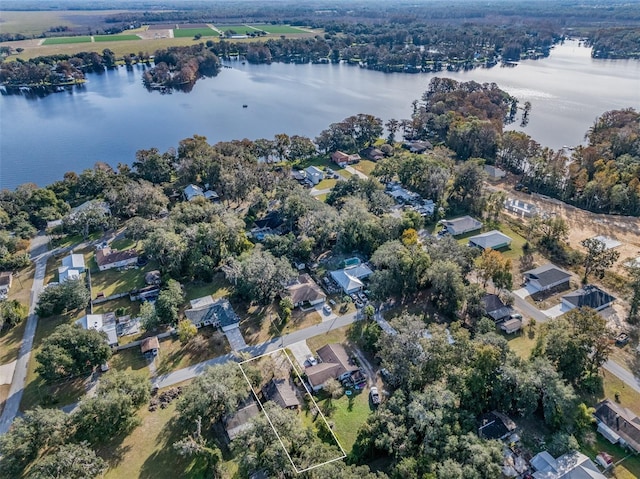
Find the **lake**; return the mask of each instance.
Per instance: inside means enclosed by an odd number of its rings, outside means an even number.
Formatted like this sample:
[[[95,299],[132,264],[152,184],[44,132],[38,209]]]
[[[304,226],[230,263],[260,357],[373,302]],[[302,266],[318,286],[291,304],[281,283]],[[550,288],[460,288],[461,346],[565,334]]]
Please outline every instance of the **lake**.
[[[43,98],[5,95],[0,98],[0,188],[12,188],[24,182],[33,182],[43,186],[61,178],[66,171],[81,171],[101,160],[115,166],[120,162],[131,163],[138,149],[176,147],[181,139],[197,134],[206,136],[210,142],[247,138],[272,138],[276,133],[299,134],[313,138],[330,124],[357,113],[371,113],[385,120],[409,118],[413,99],[419,99],[433,76],[446,76],[464,81],[494,82],[522,102],[532,102],[530,121],[524,130],[543,145],[555,148],[582,143],[586,132],[598,115],[607,110],[629,107],[640,108],[640,62],[621,60],[592,60],[589,49],[570,41],[556,47],[547,59],[523,61],[515,68],[478,69],[466,72],[429,74],[386,74],[347,65],[298,65],[288,64],[252,65],[233,62],[216,77],[198,81],[191,92],[166,94],[146,91],[141,82],[142,66],[129,71],[124,68],[89,75],[86,85],[71,92],[52,94]]]

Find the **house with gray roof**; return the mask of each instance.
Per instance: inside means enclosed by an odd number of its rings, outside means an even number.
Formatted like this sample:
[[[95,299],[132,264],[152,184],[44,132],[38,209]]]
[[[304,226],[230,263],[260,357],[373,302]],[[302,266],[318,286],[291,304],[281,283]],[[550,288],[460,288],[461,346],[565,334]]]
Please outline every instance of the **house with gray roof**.
[[[263,389],[262,391],[264,399],[273,401],[281,407],[287,409],[297,410],[301,404],[297,394],[297,390],[291,378],[285,378],[279,379],[273,378]]]
[[[237,411],[224,417],[222,421],[229,440],[229,441],[233,441],[238,435],[252,427],[251,419],[259,415],[261,411],[253,397],[249,397],[247,400],[240,404]]]
[[[577,451],[568,453],[561,456],[556,459],[546,451],[542,451],[531,459],[530,464],[535,471],[533,474],[534,479],[607,479],[598,469],[591,459],[585,455]]]
[[[446,231],[453,236],[458,236],[470,232],[481,229],[483,225],[483,223],[475,219],[470,216],[462,216],[464,217],[457,218],[450,220],[443,220],[441,223]]]
[[[69,254],[62,259],[62,267],[65,267],[69,269],[73,269],[77,270],[81,273],[85,271],[85,265],[84,256],[81,254]]]
[[[584,307],[588,307],[598,311],[605,309],[615,302],[616,298],[594,285],[585,285],[585,286],[562,297],[562,303],[566,308],[571,309]]]
[[[106,334],[105,340],[109,346],[113,347],[118,346],[118,339],[116,329],[116,320],[115,313],[111,312],[110,313],[100,314],[89,314],[84,316],[74,323],[86,330],[91,329],[103,332]]]
[[[365,264],[360,264],[339,270],[333,271],[330,274],[334,281],[338,284],[345,294],[350,294],[362,290],[364,286],[362,280],[367,278],[372,274],[372,270]]]
[[[210,296],[192,300],[190,309],[185,310],[185,316],[198,328],[205,326],[209,326],[220,327],[223,332],[236,328],[240,320],[230,303],[226,298],[215,300]]]
[[[315,166],[309,166],[304,170],[306,178],[314,185],[316,185],[324,179],[324,172]]]
[[[606,399],[598,404],[594,415],[598,423],[598,431],[612,443],[619,443],[623,446],[630,448],[637,453],[640,452],[640,418],[630,410],[608,399]]]
[[[569,288],[569,283],[571,278],[571,274],[550,263],[525,272],[523,275],[528,286],[532,287],[538,291],[547,291],[553,288],[559,287],[564,287]]]
[[[512,241],[510,237],[497,230],[493,230],[488,232],[473,236],[469,238],[468,245],[483,250],[491,248],[495,250],[509,247]]]
[[[503,302],[498,295],[492,294],[486,294],[482,299],[483,304],[487,315],[496,322],[499,322],[509,318],[511,314],[512,309]]]

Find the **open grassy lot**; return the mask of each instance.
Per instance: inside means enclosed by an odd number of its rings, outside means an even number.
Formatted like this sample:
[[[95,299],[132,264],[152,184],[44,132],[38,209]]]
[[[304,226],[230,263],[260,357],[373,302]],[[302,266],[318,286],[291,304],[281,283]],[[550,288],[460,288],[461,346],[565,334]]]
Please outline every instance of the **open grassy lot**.
[[[356,392],[351,396],[344,395],[338,399],[321,398],[316,400],[330,425],[333,425],[333,431],[336,435],[341,445],[347,453],[350,452],[357,437],[358,431],[361,426],[366,420],[372,410],[369,399],[368,389]],[[305,410],[305,414],[311,414]]]
[[[213,276],[213,280],[209,283],[204,283],[200,282],[194,283],[189,283],[184,285],[185,293],[187,301],[209,295],[212,295],[215,300],[229,295],[230,291],[230,284],[225,278],[223,273],[217,273]]]
[[[0,11],[0,22],[2,25],[2,32],[7,33],[21,33],[25,35],[38,35],[52,27],[57,26],[64,26],[74,29],[86,28],[90,25],[102,25],[104,17],[127,11],[125,10],[48,10],[46,11]]]
[[[111,368],[120,371],[125,371],[134,374],[142,379],[148,379],[150,376],[147,360],[143,356],[139,347],[132,347],[132,348],[120,350],[113,355],[109,362]]]
[[[315,187],[316,189],[320,190],[329,188],[333,188],[336,184],[338,180],[331,178],[326,178],[328,179],[324,179],[318,183]]]
[[[327,344],[334,343],[344,343],[347,341],[348,333],[351,327],[350,325],[328,331],[327,333],[320,335],[307,339],[307,345],[313,353],[323,346]]]
[[[3,329],[0,333],[0,364],[5,364],[17,359],[18,353],[26,325],[26,319],[15,327],[10,329]],[[26,268],[20,270],[14,277],[11,289],[9,293],[9,299],[13,299],[17,300],[28,309],[30,301],[30,295],[33,282],[35,267],[31,264]]]
[[[251,24],[247,26],[257,30],[264,31],[271,34],[285,34],[306,33],[306,31],[299,28],[288,25],[282,25],[260,24]]]
[[[238,34],[246,34],[255,32],[256,30],[252,28],[247,25],[215,25],[218,29],[224,32],[232,30]]]
[[[104,477],[108,479],[117,479],[125,477],[155,479],[172,479],[178,477],[187,477],[195,479],[210,477],[198,459],[184,458],[177,454],[171,445],[181,438],[181,432],[175,421],[176,401],[172,401],[165,409],[159,409],[154,412],[150,412],[143,406],[138,414],[141,421],[140,425],[124,438],[118,438],[98,448],[98,454],[109,463],[109,469]]]
[[[84,309],[64,315],[50,317],[39,320],[34,339],[32,352],[30,357],[27,374],[27,378],[20,410],[25,411],[38,405],[49,406],[63,406],[75,402],[84,394],[87,377],[80,377],[51,384],[46,383],[35,371],[37,364],[36,357],[41,348],[43,340],[59,325],[71,323],[84,315]]]
[[[158,374],[163,374],[175,370],[190,366],[215,357],[221,356],[230,352],[230,346],[224,334],[216,329],[209,326],[200,329],[197,336],[184,345],[175,337],[163,339],[160,344],[160,351],[159,356],[156,360]]]
[[[92,41],[90,36],[76,36],[72,37],[58,37],[48,38],[44,40],[43,45],[71,44],[78,43],[89,43]]]
[[[363,173],[368,176],[370,176],[376,165],[376,163],[370,160],[362,160],[357,163],[353,165],[352,165],[354,169]]]
[[[208,27],[206,28],[182,28],[173,30],[174,37],[179,38],[183,38],[188,37],[192,38],[196,35],[199,34],[203,37],[219,36],[218,32],[215,31]]]
[[[121,35],[95,35],[93,38],[95,42],[101,42],[122,41],[138,41],[142,39],[136,35],[130,34],[123,34]]]
[[[527,324],[524,329],[516,333],[511,334],[507,334],[497,328],[496,327],[497,332],[507,340],[510,349],[515,352],[516,355],[524,359],[528,359],[532,350],[535,345],[537,338],[540,333],[540,325],[537,325],[531,328]]]
[[[132,268],[120,271],[116,269],[112,269],[105,271],[98,271],[94,258],[88,265],[91,269],[92,298],[95,298],[99,293],[103,293],[105,297],[120,293],[131,291],[131,290],[141,288],[145,286],[145,274],[157,268],[154,262],[150,262],[145,266],[141,268]]]

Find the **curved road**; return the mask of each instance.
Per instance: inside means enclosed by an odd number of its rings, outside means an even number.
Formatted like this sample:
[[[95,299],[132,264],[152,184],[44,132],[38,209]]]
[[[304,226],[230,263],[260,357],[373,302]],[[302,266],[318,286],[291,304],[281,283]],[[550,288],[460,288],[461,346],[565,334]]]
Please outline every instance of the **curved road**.
[[[30,299],[29,313],[24,334],[7,400],[0,418],[0,435],[7,432],[18,412],[25,385],[28,365],[38,320],[35,310],[39,296],[43,289],[47,260],[53,252],[48,252],[48,237],[41,232],[31,242],[30,255],[35,264],[35,274]]]

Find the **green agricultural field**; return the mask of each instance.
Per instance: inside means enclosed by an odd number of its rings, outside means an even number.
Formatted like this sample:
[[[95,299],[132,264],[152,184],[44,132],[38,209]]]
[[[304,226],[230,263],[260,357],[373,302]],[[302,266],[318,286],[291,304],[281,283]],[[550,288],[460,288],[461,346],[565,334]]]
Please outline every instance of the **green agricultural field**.
[[[204,37],[218,36],[219,34],[215,31],[210,28],[187,28],[183,29],[174,29],[173,31],[174,37],[179,38],[183,38],[187,37],[191,38],[198,34]]]
[[[255,32],[257,30],[247,25],[216,25],[216,27],[220,30],[224,32],[231,30],[235,31],[238,34],[246,34]]]
[[[74,37],[60,37],[48,38],[44,40],[43,45],[53,45],[63,44],[86,43],[91,43],[91,36],[76,36]]]
[[[132,41],[141,40],[141,38],[136,35],[128,34],[122,35],[98,35],[94,36],[94,41],[97,42],[125,41]]]
[[[255,29],[265,31],[268,33],[275,34],[300,33],[305,33],[305,30],[287,25],[253,24],[249,26]]]

